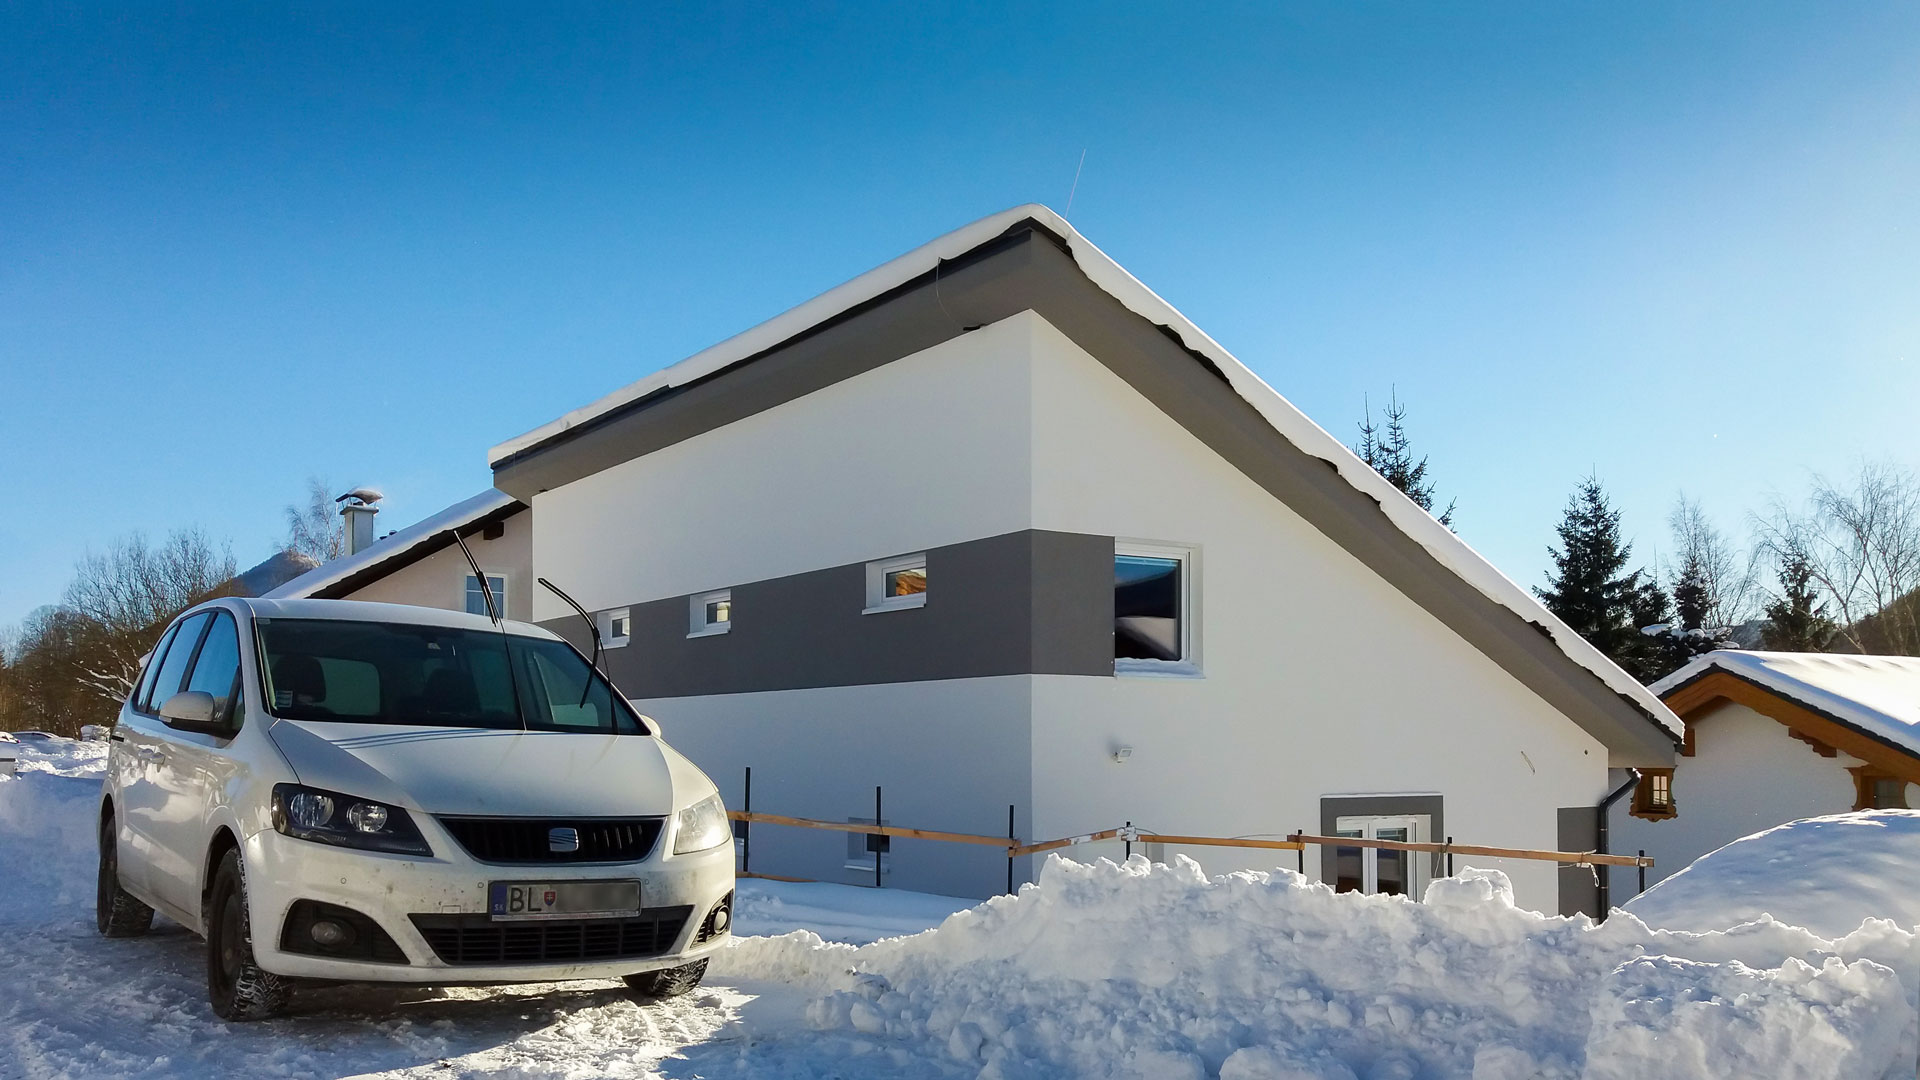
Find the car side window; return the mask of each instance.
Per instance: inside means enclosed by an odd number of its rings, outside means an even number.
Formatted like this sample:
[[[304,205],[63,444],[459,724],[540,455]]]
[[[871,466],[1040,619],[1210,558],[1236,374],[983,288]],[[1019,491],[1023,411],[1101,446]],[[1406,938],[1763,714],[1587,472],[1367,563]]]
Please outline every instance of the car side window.
[[[210,620],[210,613],[202,612],[191,617],[181,623],[159,664],[153,685],[149,690],[143,711],[156,714],[166,701],[181,690],[186,672],[203,629]]]
[[[178,623],[169,628],[149,655],[140,680],[129,702],[136,711],[150,712],[149,701],[158,671],[172,641],[178,630]]]
[[[216,612],[183,689],[208,692],[215,700],[214,716],[221,724],[231,727],[235,716],[245,713],[238,701],[240,660],[238,635],[233,618],[227,612]]]

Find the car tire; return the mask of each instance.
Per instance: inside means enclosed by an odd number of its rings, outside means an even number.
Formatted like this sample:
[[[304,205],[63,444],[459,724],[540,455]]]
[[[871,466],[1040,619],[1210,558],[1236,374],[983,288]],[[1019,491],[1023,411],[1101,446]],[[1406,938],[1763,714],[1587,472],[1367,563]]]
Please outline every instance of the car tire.
[[[707,969],[708,960],[703,958],[692,963],[678,967],[626,975],[623,979],[635,997],[644,1000],[657,1000],[681,996],[695,989],[701,982]]]
[[[134,937],[145,934],[153,924],[154,910],[121,888],[118,879],[117,852],[117,832],[112,817],[108,816],[102,824],[99,842],[99,863],[97,881],[96,918],[97,929],[103,936],[115,938]]]
[[[260,968],[254,958],[244,882],[238,850],[229,850],[223,855],[214,876],[204,912],[205,936],[207,946],[209,998],[214,1014],[226,1021],[253,1021],[272,1017],[284,1011],[292,992],[286,979]]]

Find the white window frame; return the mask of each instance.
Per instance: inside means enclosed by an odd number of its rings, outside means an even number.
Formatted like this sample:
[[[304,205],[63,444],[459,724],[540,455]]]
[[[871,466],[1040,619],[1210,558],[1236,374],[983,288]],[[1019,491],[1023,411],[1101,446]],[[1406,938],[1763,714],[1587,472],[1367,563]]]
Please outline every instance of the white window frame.
[[[890,597],[885,594],[886,578],[888,574],[910,569],[926,570],[927,556],[924,552],[869,562],[866,568],[866,604],[863,615],[925,607],[927,595],[925,591],[904,596]]]
[[[1114,547],[1114,557],[1127,556],[1179,560],[1181,564],[1181,660],[1171,661],[1137,658],[1114,658],[1115,676],[1197,678],[1204,675],[1199,651],[1200,587],[1200,546],[1117,538]]]
[[[1360,831],[1361,839],[1376,840],[1380,829],[1407,828],[1408,843],[1428,843],[1431,824],[1428,815],[1363,815],[1337,817],[1335,824],[1336,835],[1345,831]],[[1405,852],[1408,872],[1408,899],[1421,900],[1430,881],[1430,854],[1421,852]],[[1362,893],[1369,895],[1378,894],[1378,859],[1381,849],[1362,846],[1360,850],[1362,862]]]
[[[689,638],[714,636],[731,632],[731,588],[695,594],[689,598]],[[725,621],[707,622],[706,608],[717,601],[729,604],[729,619]]]
[[[510,583],[510,576],[504,572],[483,569],[482,574],[488,579],[497,578],[500,582],[500,589],[493,595],[502,620],[510,618],[508,609],[507,592]],[[476,613],[468,611],[466,602],[470,583],[478,580],[473,573],[462,574],[462,587],[459,610],[472,614]],[[484,617],[486,613],[483,609],[479,614]]]
[[[874,869],[874,853],[863,850],[867,837],[874,834],[849,831],[847,856],[843,866],[845,870],[863,872],[870,876]],[[891,874],[891,847],[887,850],[879,853],[880,874],[884,877]],[[848,825],[876,825],[875,819],[863,818],[847,818]],[[877,824],[884,828],[891,823],[891,819],[882,819]]]
[[[630,642],[632,629],[631,608],[623,608],[607,610],[600,616],[599,625],[603,647],[608,648],[626,647]],[[627,633],[622,634],[616,633],[614,623],[624,621]]]

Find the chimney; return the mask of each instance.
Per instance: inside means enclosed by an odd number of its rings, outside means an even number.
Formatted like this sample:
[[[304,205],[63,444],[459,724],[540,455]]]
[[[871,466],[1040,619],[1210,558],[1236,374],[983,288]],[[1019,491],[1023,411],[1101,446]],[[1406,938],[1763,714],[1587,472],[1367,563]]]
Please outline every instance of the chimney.
[[[351,556],[371,546],[374,541],[374,517],[379,511],[375,504],[384,496],[379,490],[368,487],[361,487],[337,497],[335,501],[342,504],[339,512],[343,518],[346,543],[346,554]]]

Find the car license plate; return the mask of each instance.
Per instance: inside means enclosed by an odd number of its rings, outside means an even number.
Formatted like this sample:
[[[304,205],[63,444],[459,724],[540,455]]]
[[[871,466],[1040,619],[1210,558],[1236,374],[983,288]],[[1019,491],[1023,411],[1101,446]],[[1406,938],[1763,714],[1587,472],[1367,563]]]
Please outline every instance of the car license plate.
[[[489,888],[489,909],[492,921],[538,920],[542,919],[635,916],[640,910],[640,882],[629,880],[544,883],[540,882],[491,882]]]

